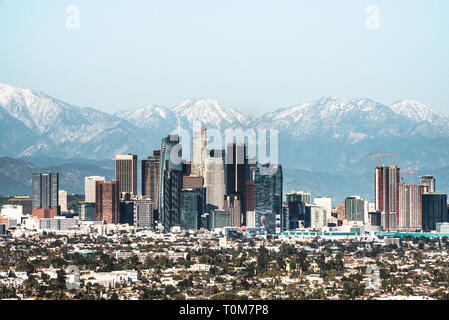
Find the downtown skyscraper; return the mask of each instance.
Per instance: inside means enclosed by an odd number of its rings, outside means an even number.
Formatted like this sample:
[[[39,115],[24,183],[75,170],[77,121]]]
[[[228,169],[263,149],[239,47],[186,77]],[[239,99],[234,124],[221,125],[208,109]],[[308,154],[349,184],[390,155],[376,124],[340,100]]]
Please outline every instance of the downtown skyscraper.
[[[108,224],[120,224],[120,210],[119,181],[96,181],[96,208],[95,206],[96,220],[99,221],[103,221]]]
[[[141,188],[142,196],[151,198],[153,202],[153,210],[157,211],[158,207],[157,205],[158,191],[160,163],[160,150],[155,150],[152,156],[148,157],[148,159],[142,160],[141,165],[142,184]]]
[[[161,146],[160,157],[158,189],[158,205],[159,219],[164,227],[164,231],[168,232],[172,226],[179,224],[180,208],[180,196],[182,185],[182,176],[183,172],[182,157],[182,147],[180,143],[180,139],[178,135],[168,135],[167,137],[163,138]]]
[[[239,195],[239,199],[241,203],[241,211],[242,215],[241,220],[244,225],[245,220],[244,216],[246,212],[245,201],[245,196],[246,182],[248,166],[248,160],[246,156],[246,145],[238,143],[233,143],[227,145],[226,160],[226,195]]]
[[[281,220],[281,216],[283,212],[282,204],[283,196],[283,174],[281,165],[273,164],[265,164],[255,170],[255,220],[256,227],[263,228],[268,234],[272,234],[276,233],[276,220]]]
[[[105,181],[105,177],[99,176],[87,176],[89,177],[85,177],[85,202],[94,202],[96,201],[96,197],[95,193],[96,189],[96,181]]]
[[[192,154],[191,169],[191,173],[200,176],[204,176],[206,158],[209,156],[208,145],[208,141],[206,129],[207,128],[199,127],[195,129],[192,144]]]
[[[58,208],[59,196],[59,173],[34,173],[32,176],[32,209],[49,208]]]
[[[130,154],[126,155],[116,155],[115,160],[115,180],[120,182],[119,187],[120,196],[123,193],[129,193],[133,195],[137,195],[137,155]]]

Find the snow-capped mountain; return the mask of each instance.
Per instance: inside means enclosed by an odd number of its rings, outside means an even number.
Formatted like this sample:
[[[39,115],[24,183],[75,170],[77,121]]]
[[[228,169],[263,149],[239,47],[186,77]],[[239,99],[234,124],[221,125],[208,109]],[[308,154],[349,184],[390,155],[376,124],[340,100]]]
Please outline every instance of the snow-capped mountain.
[[[124,110],[114,113],[118,117],[124,119],[130,122],[134,125],[140,128],[157,129],[166,129],[167,126],[172,126],[177,124],[177,116],[168,108],[162,105],[152,105],[144,107],[128,110]]]
[[[389,106],[384,105],[369,99],[354,99],[330,97],[325,97],[316,101],[297,105],[287,108],[280,108],[257,119],[253,125],[260,127],[276,128],[289,134],[299,139],[307,139],[312,136],[320,136],[331,137],[353,143],[357,143],[364,139],[370,139],[378,137],[397,137],[413,135],[421,135],[426,137],[449,136],[448,116],[439,113],[419,102],[412,100],[404,100]]]
[[[231,127],[247,127],[254,119],[252,116],[242,113],[231,107],[223,104],[215,100],[209,99],[194,100],[188,99],[172,109],[174,113],[191,124],[195,122],[200,122],[203,126],[223,129]]]
[[[449,165],[449,155],[446,146],[449,141],[449,117],[434,110],[414,100],[403,100],[388,106],[366,98],[358,99],[326,97],[310,102],[279,109],[256,118],[246,114],[212,99],[188,100],[172,108],[156,105],[120,111],[114,114],[105,113],[91,108],[74,106],[40,92],[0,84],[0,155],[16,157],[45,155],[66,158],[112,158],[115,154],[133,152],[142,157],[151,154],[153,149],[159,148],[162,137],[172,132],[179,126],[187,129],[199,120],[203,126],[224,129],[231,127],[256,128],[274,128],[279,130],[280,161],[287,167],[295,167],[310,170],[318,168],[321,172],[329,169],[341,171],[348,167],[356,165],[366,158],[366,154],[384,150],[405,153],[411,164],[422,165],[429,162],[438,167]]]
[[[9,144],[0,150],[2,155],[22,156],[46,153],[50,155],[56,155],[68,157],[80,156],[85,157],[90,154],[103,157],[108,154],[127,149],[130,144],[137,148],[138,143],[136,139],[129,141],[128,136],[138,137],[139,129],[130,123],[116,116],[105,113],[92,108],[83,108],[71,105],[40,92],[27,89],[23,89],[1,84],[0,89],[0,108],[7,122],[7,126],[1,125],[0,129],[1,135],[18,136],[26,135],[22,144]],[[109,141],[113,141],[112,145]]]

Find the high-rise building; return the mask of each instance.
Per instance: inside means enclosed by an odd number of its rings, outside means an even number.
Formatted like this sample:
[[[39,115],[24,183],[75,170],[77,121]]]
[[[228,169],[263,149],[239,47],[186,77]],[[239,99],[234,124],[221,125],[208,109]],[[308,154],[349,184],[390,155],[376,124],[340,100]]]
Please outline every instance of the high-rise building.
[[[105,177],[97,176],[87,176],[89,177],[85,177],[85,202],[95,202],[96,198],[95,192],[96,188],[96,181],[105,181]]]
[[[171,226],[173,226],[179,223],[179,198],[182,185],[183,166],[182,159],[182,146],[178,135],[169,135],[162,140],[160,156],[159,176],[158,187],[158,211],[159,219],[164,227],[164,231],[168,232]]]
[[[305,228],[318,229],[322,228],[326,226],[327,226],[326,216],[324,208],[320,206],[307,204],[305,207],[305,213],[304,226]]]
[[[287,195],[288,217],[288,230],[294,230],[300,227],[300,221],[304,222],[305,216],[305,206],[306,204],[299,200],[297,200],[301,198],[289,196]]]
[[[22,206],[22,214],[25,215],[31,215],[32,213],[32,200],[30,197],[26,196],[17,196],[13,198],[9,198],[7,202],[11,205],[18,205]]]
[[[134,205],[133,204],[134,216],[134,226],[140,228],[152,228],[154,225],[154,215],[153,202],[150,197],[139,196],[133,199]]]
[[[255,170],[255,205],[256,219],[261,216],[273,215],[274,222],[278,217],[279,221],[282,214],[283,184],[282,165],[272,164],[265,164]],[[268,234],[274,234],[276,231],[270,228],[266,230]],[[265,217],[265,221],[272,221],[271,217]]]
[[[428,192],[433,193],[435,192],[435,180],[434,176],[429,175],[425,175],[420,178],[420,185],[424,185],[425,187],[424,192]]]
[[[227,145],[226,160],[226,194],[228,195],[239,194],[241,198],[242,212],[244,213],[246,212],[245,203],[245,186],[248,167],[248,160],[246,156],[246,144],[241,144],[233,143]]]
[[[213,210],[210,215],[210,219],[209,228],[210,230],[214,230],[219,228],[230,227],[231,225],[231,215],[230,211],[217,210]]]
[[[447,196],[446,194],[431,192],[427,192],[422,195],[422,229],[426,231],[436,230],[436,223],[449,222],[449,219],[447,207]]]
[[[224,210],[230,212],[230,226],[233,227],[240,227],[243,225],[242,218],[242,214],[241,195],[239,194],[232,194],[234,195],[229,195],[225,196]]]
[[[32,175],[32,205],[33,209],[42,208],[53,208],[57,209],[59,200],[59,173],[36,173]]]
[[[345,203],[343,202],[339,203],[337,203],[336,212],[337,210],[337,219],[341,221],[344,220],[345,220],[346,215],[345,208]]]
[[[189,189],[182,189],[181,194],[180,219],[180,223],[181,229],[186,230],[199,230],[201,227],[201,216],[205,213],[206,207],[206,188],[191,188]]]
[[[129,195],[125,197],[121,197],[120,202],[119,216],[120,224],[128,224],[129,226],[133,226],[134,224],[134,202]]]
[[[205,165],[205,161],[208,156],[209,151],[208,150],[208,140],[206,130],[206,128],[198,127],[200,128],[195,128],[194,137],[193,135],[192,152],[191,173],[201,176],[204,176]]]
[[[245,186],[245,193],[246,197],[245,201],[246,201],[245,207],[247,212],[250,211],[254,211],[255,209],[255,181],[253,180],[247,180]]]
[[[365,219],[365,215],[367,215],[365,203],[364,199],[363,201],[359,196],[357,196],[346,197],[344,206],[345,210],[345,220],[350,221],[358,221],[363,222],[367,219]]]
[[[61,212],[66,212],[68,211],[67,204],[67,192],[64,190],[59,190],[58,199],[59,204]]]
[[[162,220],[165,231],[170,231],[170,227],[177,226],[180,224],[180,201],[182,186],[182,171],[176,170],[169,170],[164,172],[163,178],[164,192],[163,190],[164,196],[162,204],[162,210],[158,210],[162,215]]]
[[[291,192],[286,194],[286,196],[287,202],[294,201],[299,201],[305,204],[311,204],[311,193],[310,193],[303,191],[293,191]]]
[[[126,155],[115,155],[115,180],[119,182],[119,194],[128,193],[133,195],[137,195],[137,155],[130,154]]]
[[[153,156],[148,157],[148,159],[142,161],[141,165],[142,183],[142,196],[146,197],[150,197],[153,201],[153,210],[158,210],[157,202],[158,194],[158,190],[160,163],[160,150],[153,151]]]
[[[280,228],[279,232],[289,231],[289,223],[290,222],[289,215],[289,208],[287,204],[283,203],[282,206],[282,213],[280,223]]]
[[[399,205],[400,203],[399,213],[398,228],[403,229],[421,229],[422,225],[422,196],[424,192],[425,186],[419,185],[401,184],[400,193],[400,198]]]
[[[223,210],[224,204],[225,187],[224,178],[224,164],[223,159],[221,155],[218,157],[210,157],[205,160],[204,185],[206,189],[206,199],[208,207],[212,209],[219,210]]]
[[[315,197],[314,200],[314,204],[320,206],[324,208],[326,216],[326,219],[330,219],[331,218],[332,204],[332,198],[328,197]]]
[[[390,166],[375,167],[375,210],[382,213],[382,227],[387,230],[396,228],[398,223],[399,203],[400,177],[400,169],[395,165],[388,165]]]
[[[120,211],[119,182],[117,181],[96,181],[96,221],[104,221],[108,224],[116,224],[120,223]]]
[[[96,221],[96,206],[95,202],[80,202],[80,220],[85,221]]]

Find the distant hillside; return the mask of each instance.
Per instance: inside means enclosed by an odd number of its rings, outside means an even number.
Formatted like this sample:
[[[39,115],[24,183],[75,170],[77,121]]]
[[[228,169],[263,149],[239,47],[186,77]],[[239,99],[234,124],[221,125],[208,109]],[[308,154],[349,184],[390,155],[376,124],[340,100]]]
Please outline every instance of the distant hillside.
[[[31,195],[31,189],[32,173],[41,172],[58,172],[60,176],[60,189],[65,190],[70,194],[84,194],[84,177],[94,175],[99,175],[104,176],[108,179],[112,179],[114,175],[114,171],[113,166],[110,166],[111,160],[105,160],[103,166],[100,166],[101,163],[95,164],[88,164],[89,160],[80,159],[78,162],[72,162],[60,159],[61,164],[57,164],[55,158],[52,159],[53,165],[45,167],[41,167],[26,161],[4,157],[0,157],[0,195]]]

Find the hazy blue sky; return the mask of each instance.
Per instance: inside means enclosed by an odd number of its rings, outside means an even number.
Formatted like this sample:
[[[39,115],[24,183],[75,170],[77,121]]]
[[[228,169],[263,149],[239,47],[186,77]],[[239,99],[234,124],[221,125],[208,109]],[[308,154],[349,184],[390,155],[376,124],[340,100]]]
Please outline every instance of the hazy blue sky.
[[[0,82],[40,90],[75,105],[90,106],[109,112],[152,104],[177,105],[186,98],[213,98],[246,112],[260,114],[281,107],[317,99],[323,96],[366,97],[388,104],[403,98],[415,98],[438,110],[449,113],[449,0],[294,0],[290,1],[276,0],[162,0],[158,1],[64,0],[0,0]],[[80,8],[80,29],[70,30],[66,28],[66,7],[73,4]],[[366,27],[367,18],[373,16],[365,11],[370,4],[379,7],[380,29],[371,30]]]

